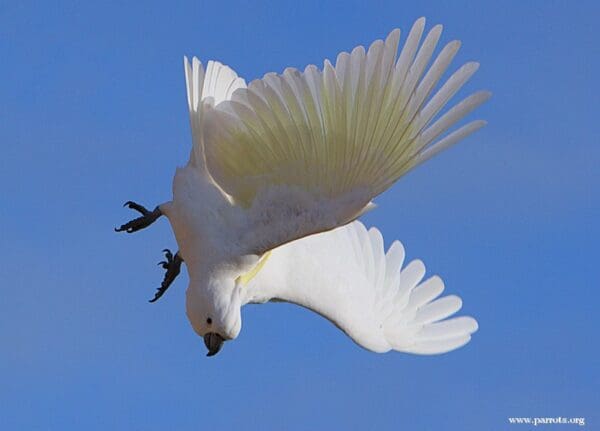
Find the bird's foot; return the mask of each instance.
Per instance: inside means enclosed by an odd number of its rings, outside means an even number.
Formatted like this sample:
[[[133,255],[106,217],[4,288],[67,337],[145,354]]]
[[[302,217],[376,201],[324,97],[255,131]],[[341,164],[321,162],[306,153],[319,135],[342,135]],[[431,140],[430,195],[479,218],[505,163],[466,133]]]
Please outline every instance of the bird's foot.
[[[158,265],[163,267],[166,271],[165,275],[160,287],[155,294],[154,298],[148,302],[155,302],[163,295],[180,272],[181,264],[183,263],[183,259],[181,257],[178,252],[174,256],[169,249],[162,250],[165,254],[165,261],[158,262]]]
[[[150,225],[163,214],[158,206],[152,211],[150,211],[141,205],[131,201],[129,201],[124,204],[124,206],[135,210],[142,214],[142,216],[134,219],[123,225],[118,228],[114,228],[116,232],[120,232],[124,231],[128,233],[132,233],[145,228]]]

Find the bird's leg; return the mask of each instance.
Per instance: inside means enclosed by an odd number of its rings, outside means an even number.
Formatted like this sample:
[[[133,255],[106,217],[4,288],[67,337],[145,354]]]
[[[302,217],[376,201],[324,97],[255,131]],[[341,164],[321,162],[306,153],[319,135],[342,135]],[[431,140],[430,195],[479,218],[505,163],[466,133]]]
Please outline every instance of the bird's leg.
[[[162,215],[162,213],[158,205],[153,211],[150,211],[141,205],[131,201],[128,201],[123,205],[139,212],[143,215],[142,216],[134,219],[125,224],[118,228],[114,228],[116,232],[120,232],[124,231],[128,233],[132,233],[147,227],[150,225],[158,218]]]
[[[169,249],[162,250],[165,254],[166,261],[161,261],[158,265],[163,267],[166,271],[165,275],[160,287],[155,294],[154,298],[148,302],[155,302],[163,295],[180,272],[181,265],[183,262],[183,260],[177,251],[174,256]]]

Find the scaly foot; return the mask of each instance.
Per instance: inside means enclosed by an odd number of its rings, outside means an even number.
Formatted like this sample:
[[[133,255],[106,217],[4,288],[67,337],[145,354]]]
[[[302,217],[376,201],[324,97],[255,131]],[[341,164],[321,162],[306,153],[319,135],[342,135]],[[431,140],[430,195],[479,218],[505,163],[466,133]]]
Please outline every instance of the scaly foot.
[[[147,210],[146,208],[141,205],[131,201],[128,201],[123,205],[139,212],[143,215],[142,216],[132,220],[118,228],[114,228],[116,232],[120,232],[124,231],[128,233],[132,233],[147,227],[159,218],[162,214],[158,206],[152,211]]]
[[[169,249],[162,250],[165,254],[166,261],[161,261],[158,265],[166,269],[166,273],[162,282],[160,288],[158,288],[153,299],[149,300],[149,302],[155,302],[163,295],[180,272],[181,264],[183,263],[183,259],[181,257],[177,252],[174,256]]]

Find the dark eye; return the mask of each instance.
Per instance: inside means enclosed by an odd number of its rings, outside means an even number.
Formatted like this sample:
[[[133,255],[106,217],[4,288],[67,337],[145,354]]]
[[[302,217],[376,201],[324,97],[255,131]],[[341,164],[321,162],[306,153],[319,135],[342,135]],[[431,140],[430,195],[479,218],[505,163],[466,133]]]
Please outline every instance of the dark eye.
[[[212,324],[212,320],[209,316],[206,321],[208,325],[211,325]]]

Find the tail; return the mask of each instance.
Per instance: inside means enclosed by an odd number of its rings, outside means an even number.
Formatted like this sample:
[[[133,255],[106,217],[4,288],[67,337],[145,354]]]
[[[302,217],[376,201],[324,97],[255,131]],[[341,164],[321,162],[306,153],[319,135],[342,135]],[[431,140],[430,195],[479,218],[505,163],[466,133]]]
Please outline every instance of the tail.
[[[244,79],[239,77],[231,68],[216,61],[208,61],[206,71],[201,63],[195,56],[190,64],[188,58],[184,56],[184,66],[187,94],[187,98],[193,141],[193,146],[190,156],[189,163],[201,170],[206,170],[202,132],[204,117],[204,112],[207,107],[213,107],[223,101],[230,100],[235,90],[247,87]]]

